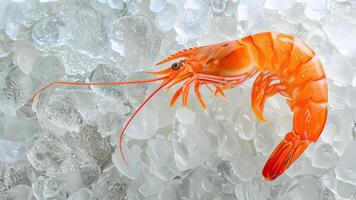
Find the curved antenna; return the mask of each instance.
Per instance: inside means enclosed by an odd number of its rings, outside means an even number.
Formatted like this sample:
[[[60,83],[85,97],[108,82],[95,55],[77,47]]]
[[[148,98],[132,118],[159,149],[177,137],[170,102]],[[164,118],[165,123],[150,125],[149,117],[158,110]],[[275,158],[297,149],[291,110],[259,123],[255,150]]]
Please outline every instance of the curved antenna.
[[[128,163],[125,157],[123,150],[123,139],[125,132],[127,128],[130,124],[134,118],[147,102],[156,94],[165,86],[171,81],[169,80],[168,80],[164,82],[148,96],[135,111],[131,116],[124,126],[124,127],[120,135],[119,144],[119,148],[121,156],[126,165],[128,166]]]
[[[63,81],[59,81],[50,83],[44,86],[38,90],[32,95],[31,100],[32,101],[39,95],[43,92],[48,88],[53,86],[62,85],[71,85],[90,86],[106,86],[113,85],[132,84],[137,84],[153,82],[163,80],[169,77],[170,76],[163,76],[165,77],[153,78],[155,79],[141,80],[125,81],[119,82],[121,81],[115,82],[79,82]]]

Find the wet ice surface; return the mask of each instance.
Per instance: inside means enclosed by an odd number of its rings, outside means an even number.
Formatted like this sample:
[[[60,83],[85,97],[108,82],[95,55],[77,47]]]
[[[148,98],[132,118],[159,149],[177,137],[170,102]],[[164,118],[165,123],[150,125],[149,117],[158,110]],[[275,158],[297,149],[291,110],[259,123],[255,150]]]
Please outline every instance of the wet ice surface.
[[[62,199],[139,200],[147,199],[171,200],[190,199],[223,200],[262,200],[266,199],[289,200],[333,200],[356,199],[356,102],[356,46],[354,41],[356,33],[356,2],[351,0],[290,0],[286,1],[268,0],[90,0],[0,0],[0,199]],[[129,166],[125,165],[118,150],[118,137],[123,124],[144,99],[156,88],[158,84],[94,87],[62,86],[50,88],[32,103],[28,100],[35,89],[47,83],[58,80],[79,81],[117,81],[143,79],[150,76],[141,72],[158,69],[152,65],[173,52],[189,47],[236,39],[252,33],[271,30],[292,34],[307,42],[318,54],[328,78],[329,86],[329,115],[323,134],[282,176],[273,182],[265,182],[261,176],[261,171],[267,158],[291,126],[292,114],[282,97],[273,97],[267,101],[265,108],[266,123],[260,123],[255,117],[250,108],[251,81],[226,92],[228,98],[214,97],[205,87],[201,91],[209,108],[203,111],[195,98],[191,95],[188,108],[168,107],[172,92],[157,94],[139,114],[128,129],[124,142],[124,150]]]

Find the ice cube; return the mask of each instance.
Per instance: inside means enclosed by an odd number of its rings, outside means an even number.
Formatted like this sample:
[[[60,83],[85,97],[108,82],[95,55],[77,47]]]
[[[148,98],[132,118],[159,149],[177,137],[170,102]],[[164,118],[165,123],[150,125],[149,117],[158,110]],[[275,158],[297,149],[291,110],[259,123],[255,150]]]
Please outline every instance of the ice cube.
[[[176,18],[177,14],[177,8],[173,5],[168,3],[161,11],[157,13],[155,22],[156,22],[158,30],[159,29],[165,32],[169,31],[173,28],[174,22]]]
[[[227,0],[211,0],[211,6],[214,12],[219,13],[221,13],[225,11],[226,7]]]
[[[2,101],[2,103],[6,105],[5,103],[9,103],[11,105],[8,105],[8,109],[12,107],[17,108],[23,105],[28,101],[34,90],[35,86],[35,84],[32,78],[23,73],[20,68],[14,67],[9,72],[5,78],[5,85],[0,91],[0,101]]]
[[[27,155],[29,161],[34,168],[39,171],[45,171],[51,168],[58,168],[60,165],[65,159],[69,154],[66,146],[57,139],[52,136],[47,136],[49,137],[41,137],[34,141],[34,145],[32,147],[29,151]]]
[[[66,144],[66,145],[74,150],[77,150],[95,159],[97,164],[100,165],[108,159],[110,158],[112,152],[112,148],[108,140],[108,138],[104,137],[103,138],[99,132],[98,133],[96,127],[88,125],[84,125],[80,130],[79,133],[71,132],[72,133],[68,132],[62,137],[62,139]]]
[[[39,96],[38,100],[34,105],[34,109],[36,112],[38,119],[43,122],[44,126],[55,133],[59,135],[63,135],[65,131],[78,131],[82,125],[84,120],[82,114],[79,112],[77,107],[76,107],[74,98],[67,93],[63,93],[63,91],[55,90],[55,92],[48,91],[40,96]]]
[[[107,0],[110,7],[114,9],[121,10],[125,8],[126,6],[126,2],[122,0]]]
[[[265,5],[264,3],[265,8],[269,9],[273,9],[280,10],[287,9],[293,6],[295,2],[295,0],[287,0],[282,2],[277,0],[269,0],[265,1]]]
[[[151,11],[157,13],[161,11],[165,7],[167,0],[151,0],[150,2],[150,6],[149,6]]]
[[[240,35],[240,29],[238,21],[235,18],[231,17],[219,17],[216,21],[216,27],[219,33],[224,37],[229,40],[233,40],[237,39]]]
[[[34,46],[38,49],[43,51],[54,50],[58,50],[63,48],[63,46],[69,38],[69,34],[65,32],[64,27],[65,26],[64,22],[59,19],[55,18],[47,18],[40,22],[36,25],[35,26],[32,31],[32,38],[34,42]]]
[[[120,54],[123,58],[122,62],[120,63],[121,69],[124,73],[128,74],[139,71],[145,70],[150,68],[158,55],[161,39],[160,33],[147,16],[139,15],[133,16],[128,16],[114,20],[109,34],[112,49]]]
[[[354,140],[347,148],[345,152],[337,163],[337,165],[335,169],[336,177],[340,180],[351,184],[356,185],[356,163],[354,162],[355,156],[354,152],[356,151],[356,143]]]
[[[100,168],[92,158],[85,155],[82,155],[81,152],[74,152],[61,163],[61,173],[63,173],[63,177],[65,178],[66,184],[68,184],[70,191],[73,192],[80,188],[82,186],[88,186],[94,181],[97,179],[101,171]]]
[[[240,199],[259,200],[266,200],[266,199],[263,195],[261,185],[261,183],[253,181],[247,181],[249,182],[245,182],[237,184],[235,188],[235,193],[237,198]]]
[[[33,66],[30,72],[30,76],[37,81],[41,82],[45,84],[56,81],[62,80],[64,76],[64,70],[65,70],[63,65],[60,61],[56,56],[48,55],[50,56],[39,57],[34,61]]]
[[[244,181],[247,181],[252,179],[256,176],[257,172],[257,162],[256,158],[252,157],[253,158],[245,158],[237,159],[231,162],[231,165],[234,172],[238,177]]]
[[[336,17],[329,17],[325,24],[324,22],[323,29],[324,29],[326,34],[330,39],[331,41],[343,55],[351,59],[355,59],[356,57],[356,49],[355,45],[350,44],[349,40],[353,40],[353,39],[352,35],[356,35],[356,25],[354,24],[350,24],[349,22],[340,20],[340,18]],[[346,31],[347,29],[348,34],[344,34],[345,29]],[[340,65],[340,67],[346,67],[344,66]],[[341,34],[344,37],[340,37]]]
[[[103,64],[99,64],[91,74],[89,78],[90,82],[108,82],[123,81],[125,78],[121,70],[110,65]],[[111,86],[91,86],[96,93],[109,96],[118,97],[122,98],[123,94],[124,87],[126,87],[126,84],[125,86],[119,85],[115,85]]]
[[[92,193],[90,189],[82,187],[84,188],[81,188],[71,195],[69,196],[68,200],[86,200],[91,199]]]
[[[301,176],[298,176],[290,180],[290,182],[285,185],[284,186],[281,190],[279,195],[279,199],[282,200],[310,200],[321,199],[322,195],[322,187],[320,181],[317,180],[314,176],[310,175],[305,175]]]
[[[201,164],[208,158],[209,154],[209,140],[202,129],[199,128],[196,124],[188,125],[182,124],[178,124],[174,131],[172,135],[172,140],[174,152],[174,157],[177,167],[181,170],[185,170],[193,168]]]
[[[331,168],[335,166],[338,159],[338,157],[335,151],[331,145],[326,143],[324,144],[319,144],[321,143],[317,144],[314,150],[312,158],[312,163],[314,167],[323,168],[323,169],[327,169]]]
[[[254,139],[256,133],[255,128],[256,120],[255,116],[251,116],[254,114],[249,110],[247,111],[243,111],[239,113],[235,121],[235,123],[234,130],[239,134],[240,138],[246,140],[250,140]]]
[[[180,174],[179,170],[176,167],[174,161],[174,156],[173,151],[172,144],[165,139],[162,135],[157,135],[156,138],[149,140],[147,146],[146,153],[150,162],[150,171],[157,176],[165,181],[170,180],[179,174]]]
[[[211,19],[212,18],[212,14],[208,4],[204,0],[191,1],[193,0],[188,0],[184,2],[184,10],[182,7],[178,7],[178,14],[177,19],[174,24],[174,28],[177,34],[177,39],[178,43],[182,44],[186,44],[190,41],[197,39]]]
[[[58,57],[63,65],[64,65],[66,74],[73,75],[82,75],[86,73],[88,73],[95,69],[98,64],[98,60],[80,52],[72,50],[65,50],[67,51],[62,51],[58,56]]]
[[[144,184],[141,185],[138,189],[141,194],[147,198],[154,195],[159,193],[165,182],[156,176],[150,173],[146,173],[144,176]]]
[[[58,0],[39,0],[39,2],[44,3],[51,2],[60,1]]]
[[[32,48],[31,45],[31,44],[24,42],[18,42],[15,44],[15,48],[14,51],[16,52],[13,57],[14,60],[14,64],[18,66],[24,73],[28,75],[34,65],[35,60],[40,56],[39,52]]]
[[[64,177],[60,174],[55,174],[50,176],[46,175],[38,176],[35,181],[33,185],[33,193],[37,200],[38,199],[59,200],[64,200],[68,198],[71,193],[70,190],[69,186],[66,182],[65,177]]]
[[[175,115],[175,116],[180,123],[183,124],[194,124],[195,122],[195,114],[192,110],[185,108],[181,108],[179,109],[178,109]]]
[[[14,163],[7,166],[4,176],[4,181],[6,186],[9,188],[19,185],[31,185],[31,180],[33,171],[32,171],[29,163],[27,162],[16,162],[18,163]]]
[[[336,52],[335,52],[331,55],[331,59],[330,62],[332,63],[324,63],[325,66],[338,64],[337,65],[339,66],[337,68],[331,67],[325,67],[326,74],[333,80],[335,85],[340,86],[344,86],[352,83],[353,77],[353,67],[349,61],[343,56]]]
[[[330,9],[330,3],[326,0],[317,0],[315,1],[305,1],[306,5],[306,10],[305,8],[304,14],[309,18],[313,20],[317,20],[318,21],[325,17],[328,13]]]
[[[4,116],[0,116],[0,138],[5,139],[11,141],[25,141],[30,138],[38,132],[40,128],[38,124],[30,119],[21,119],[13,115],[2,115]]]
[[[35,200],[35,198],[32,193],[32,189],[30,186],[24,185],[18,185],[8,190],[4,191],[0,194],[0,199],[13,200]]]
[[[23,142],[10,141],[8,140],[0,139],[0,162],[9,163],[13,163],[17,161],[22,160],[24,157],[23,153],[24,149],[23,150],[24,146]]]
[[[137,145],[133,145],[133,146],[129,148],[125,145],[124,144],[123,152],[128,163],[128,165],[124,163],[123,159],[117,147],[115,151],[112,155],[112,161],[116,168],[124,175],[132,179],[136,179],[146,166],[141,158],[141,155],[142,151],[141,147]]]
[[[180,199],[180,195],[178,191],[179,191],[179,186],[178,181],[171,181],[171,182],[165,185],[162,189],[159,195],[158,200],[164,200],[168,199],[173,200],[178,200]]]
[[[111,166],[103,171],[103,173],[97,181],[93,184],[92,185],[92,195],[93,199],[111,200],[113,199],[118,200],[122,200],[127,199],[127,193],[128,185],[129,181],[120,174],[117,169],[113,166]]]

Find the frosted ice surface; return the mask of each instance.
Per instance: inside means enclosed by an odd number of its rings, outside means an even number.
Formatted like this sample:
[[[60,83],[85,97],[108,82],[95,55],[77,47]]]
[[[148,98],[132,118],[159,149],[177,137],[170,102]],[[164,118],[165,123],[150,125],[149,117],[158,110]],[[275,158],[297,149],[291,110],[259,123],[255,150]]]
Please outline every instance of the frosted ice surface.
[[[304,175],[296,177],[294,179],[290,180],[290,182],[283,187],[279,195],[279,199],[284,200],[310,200],[321,199],[322,195],[322,188],[321,184],[314,176],[308,175]]]
[[[133,16],[129,16],[117,19],[114,20],[109,34],[112,49],[117,52],[123,57],[123,61],[120,63],[122,71],[127,74],[148,69],[154,64],[155,57],[158,55],[161,39],[160,34],[149,18],[146,16],[137,15]]]
[[[356,143],[354,142],[352,142],[347,148],[345,152],[342,156],[340,160],[339,159],[338,164],[335,169],[335,172],[338,179],[351,184],[356,185],[356,164],[354,161],[355,157]]]

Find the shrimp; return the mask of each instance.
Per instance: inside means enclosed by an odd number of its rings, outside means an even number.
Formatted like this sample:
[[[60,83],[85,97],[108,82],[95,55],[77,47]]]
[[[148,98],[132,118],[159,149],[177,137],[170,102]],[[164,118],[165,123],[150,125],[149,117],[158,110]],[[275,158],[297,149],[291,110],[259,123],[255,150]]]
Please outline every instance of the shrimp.
[[[300,40],[290,35],[276,32],[263,32],[247,36],[242,39],[186,49],[178,52],[168,57],[155,65],[161,65],[169,62],[176,61],[169,67],[159,71],[147,72],[158,77],[152,79],[121,82],[53,82],[40,89],[33,95],[32,100],[49,87],[57,85],[107,85],[130,84],[140,84],[152,82],[160,82],[159,86],[152,92],[134,112],[124,125],[120,136],[119,147],[123,161],[128,164],[122,149],[124,133],[134,118],[148,101],[163,88],[169,89],[178,84],[183,83],[172,96],[169,106],[174,106],[178,99],[182,98],[182,106],[187,106],[190,89],[194,84],[194,92],[203,109],[207,108],[199,89],[205,85],[214,87],[215,93],[224,95],[223,91],[236,87],[248,79],[258,75],[253,84],[251,97],[252,109],[257,119],[262,122],[266,121],[263,115],[264,104],[269,97],[279,94],[285,97],[288,105],[294,114],[292,130],[288,132],[269,157],[262,171],[263,178],[269,181],[274,180],[290,167],[311,143],[317,141],[324,128],[327,116],[328,93],[326,77],[321,64],[313,50]]]

